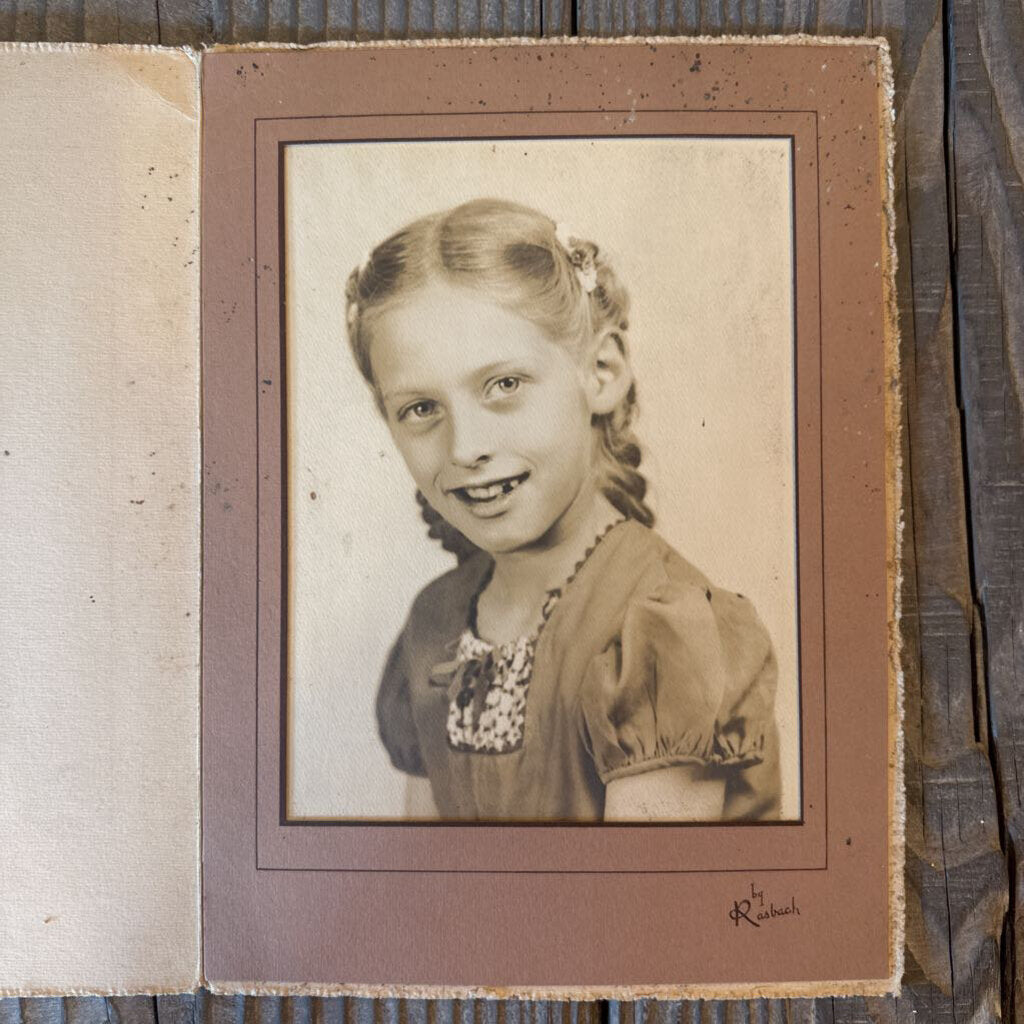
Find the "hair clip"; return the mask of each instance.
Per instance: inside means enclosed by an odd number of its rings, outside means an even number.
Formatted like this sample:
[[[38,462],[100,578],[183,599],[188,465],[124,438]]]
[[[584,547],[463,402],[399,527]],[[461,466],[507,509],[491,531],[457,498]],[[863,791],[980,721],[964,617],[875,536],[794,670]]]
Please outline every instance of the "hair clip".
[[[578,238],[572,235],[568,227],[563,222],[558,222],[555,226],[555,237],[567,254],[582,288],[588,294],[593,292],[597,285],[597,269],[594,257],[596,251],[592,245],[581,244]]]

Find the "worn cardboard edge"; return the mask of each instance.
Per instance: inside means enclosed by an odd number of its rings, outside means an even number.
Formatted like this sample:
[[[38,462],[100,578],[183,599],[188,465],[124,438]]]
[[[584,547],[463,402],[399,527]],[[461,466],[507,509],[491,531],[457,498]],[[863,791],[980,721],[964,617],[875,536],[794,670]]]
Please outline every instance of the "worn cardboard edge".
[[[903,502],[903,409],[900,361],[900,337],[896,285],[897,263],[895,193],[895,89],[889,42],[881,40],[878,47],[879,101],[879,122],[883,144],[880,152],[883,211],[882,268],[885,375],[885,465],[887,524],[887,587],[890,737],[889,742],[890,819],[889,851],[890,965],[889,994],[899,994],[905,960],[905,842],[906,804],[903,729],[905,680],[902,664],[903,644],[902,604],[904,515]]]
[[[395,986],[347,984],[329,985],[296,983],[278,984],[207,982],[206,987],[214,995],[238,995],[292,997],[330,997],[343,996],[380,999],[427,999],[436,1000],[465,999],[554,1001],[559,1002],[605,1000],[630,1001],[642,999],[675,1000],[739,1000],[859,996],[882,996],[891,994],[890,981],[868,980],[845,981],[824,986],[819,982],[792,982],[761,984],[723,984],[602,986],[516,987],[404,985]]]
[[[149,985],[144,988],[113,986],[0,986],[0,998],[107,997],[146,995],[176,995],[196,992],[204,983],[203,967],[202,832],[201,742],[195,776],[196,812],[196,938],[197,957],[190,979],[165,985]],[[199,209],[201,182],[201,52],[189,46],[171,47],[149,44],[105,44],[89,42],[0,41],[0,53],[88,54],[96,51],[183,56],[192,63],[196,106],[194,119],[195,127],[195,208]],[[202,454],[202,437],[201,422],[202,388],[200,379],[197,401],[199,440],[199,460],[196,470],[197,478],[201,476]],[[202,686],[200,677],[196,708],[196,725],[200,738],[202,733],[201,710]],[[201,650],[202,639],[200,587],[200,607],[196,622]],[[200,355],[200,337],[195,338],[197,362]],[[201,487],[196,489],[200,496],[199,518],[202,529]]]
[[[0,52],[34,52],[49,53],[107,51],[113,50],[134,53],[181,54],[190,58],[198,67],[200,52],[189,46],[172,47],[150,44],[97,43],[87,42],[37,42],[3,41],[0,45]]]
[[[884,49],[888,63],[888,43],[883,37],[854,36],[819,36],[803,33],[759,36],[743,35],[670,35],[601,37],[597,36],[558,36],[544,37],[522,36],[458,38],[449,37],[402,40],[334,40],[304,44],[283,42],[223,43],[203,47],[203,54],[259,51],[438,48],[533,46],[543,47],[564,46],[669,45],[742,45],[873,46]]]
[[[184,985],[157,986],[141,988],[79,987],[63,987],[57,986],[14,988],[0,987],[0,998],[69,998],[90,997],[113,998],[123,997],[180,995],[195,994],[204,986],[202,982],[191,981]]]

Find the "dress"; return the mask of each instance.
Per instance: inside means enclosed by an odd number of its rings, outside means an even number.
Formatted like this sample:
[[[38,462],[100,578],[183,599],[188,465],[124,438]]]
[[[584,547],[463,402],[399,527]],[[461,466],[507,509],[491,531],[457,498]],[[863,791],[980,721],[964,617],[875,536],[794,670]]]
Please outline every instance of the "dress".
[[[524,681],[511,669],[481,689],[480,681],[494,675],[495,648],[473,636],[476,597],[488,581],[492,559],[481,551],[427,586],[417,597],[386,664],[376,698],[380,735],[394,765],[406,773],[428,777],[441,819],[598,821],[603,818],[605,785],[617,777],[677,764],[698,764],[709,775],[726,779],[724,819],[769,820],[779,816],[780,780],[777,730],[773,713],[777,671],[772,644],[751,603],[741,595],[717,588],[651,529],[629,519],[614,526],[598,542],[548,607],[541,632],[501,655],[507,668],[532,655],[532,670]],[[502,707],[503,726],[482,736],[458,728],[461,711],[475,705],[480,723],[487,704]]]

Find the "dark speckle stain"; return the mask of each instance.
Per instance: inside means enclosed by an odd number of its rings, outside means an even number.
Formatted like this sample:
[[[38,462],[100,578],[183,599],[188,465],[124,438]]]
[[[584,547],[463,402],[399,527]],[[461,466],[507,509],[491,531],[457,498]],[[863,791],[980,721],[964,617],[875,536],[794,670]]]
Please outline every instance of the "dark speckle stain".
[[[272,380],[270,379],[264,379],[263,378],[262,383],[267,386],[271,386],[272,384]]]
[[[702,64],[699,53],[696,53],[694,61],[689,68],[690,73],[697,73],[701,72]]]
[[[10,451],[5,449],[2,454],[6,457],[11,455]]]
[[[317,499],[317,495],[315,491],[311,491],[310,494],[310,499],[315,501]]]
[[[134,499],[130,499],[130,503],[134,505],[140,505],[144,504],[145,499],[140,499],[136,500]]]
[[[737,596],[740,599],[745,599],[744,595],[741,593],[737,593],[736,597]]]
[[[710,603],[712,600],[712,594],[709,588],[705,588],[705,594],[706,598]]]
[[[852,838],[850,837],[846,837],[845,842],[846,846],[851,846],[852,844]]]

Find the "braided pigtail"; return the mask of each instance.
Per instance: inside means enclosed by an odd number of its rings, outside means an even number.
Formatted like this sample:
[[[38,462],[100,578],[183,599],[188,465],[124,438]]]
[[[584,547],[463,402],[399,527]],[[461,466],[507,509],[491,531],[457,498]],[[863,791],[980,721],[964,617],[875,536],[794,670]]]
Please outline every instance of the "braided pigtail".
[[[443,549],[455,555],[460,564],[480,550],[460,532],[446,520],[430,505],[421,492],[416,491],[416,500],[420,508],[421,517],[428,527],[428,537],[439,542]]]
[[[610,503],[623,515],[650,527],[654,524],[654,513],[645,500],[647,489],[646,479],[639,469],[642,458],[641,448],[630,426],[636,410],[636,385],[631,385],[626,397],[613,412],[595,419],[601,431],[600,438],[601,452],[607,467],[602,491]]]

